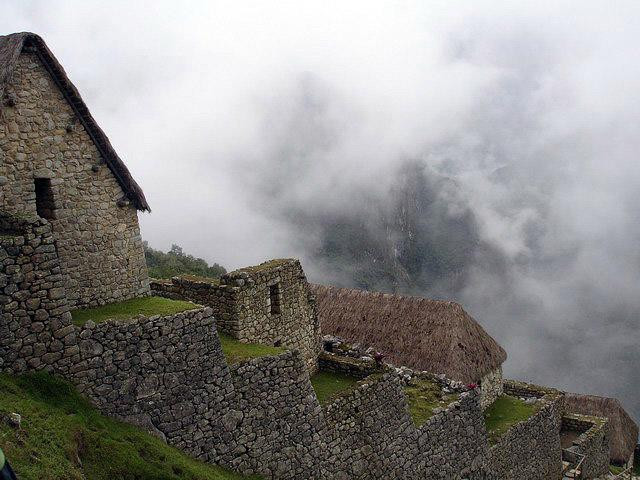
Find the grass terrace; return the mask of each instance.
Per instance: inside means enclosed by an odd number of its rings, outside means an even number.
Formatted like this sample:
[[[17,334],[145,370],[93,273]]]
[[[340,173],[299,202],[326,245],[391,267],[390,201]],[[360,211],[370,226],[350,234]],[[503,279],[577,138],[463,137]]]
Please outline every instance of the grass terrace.
[[[151,296],[147,297],[136,298],[117,303],[110,304],[99,307],[86,309],[79,309],[71,312],[73,323],[79,326],[83,326],[87,321],[91,320],[96,323],[112,319],[124,320],[133,318],[140,315],[146,316],[163,315],[171,315],[185,311],[200,308],[200,306],[191,302],[174,300],[158,297]]]
[[[219,335],[222,349],[228,364],[230,365],[254,358],[277,355],[286,351],[286,348],[257,344],[243,343],[225,334],[219,332]]]
[[[325,404],[332,398],[339,393],[351,389],[356,385],[358,381],[356,378],[343,374],[326,371],[320,371],[313,376],[310,380],[320,404]]]
[[[405,387],[410,413],[415,425],[419,427],[432,417],[436,408],[440,408],[444,409],[459,398],[459,395],[454,393],[450,394],[444,393],[440,385],[432,381],[425,379],[417,380],[414,385]]]
[[[68,383],[44,372],[17,377],[0,374],[0,419],[11,412],[18,412],[22,417],[20,429],[11,428],[5,421],[0,421],[0,445],[20,480],[100,480],[123,479],[150,480],[222,480],[259,479],[259,477],[244,477],[216,466],[197,461],[153,436],[133,426],[103,416]]]
[[[512,426],[529,418],[538,410],[537,404],[528,404],[518,398],[506,395],[502,395],[484,412],[485,422],[490,444],[495,444],[501,436],[507,432]]]

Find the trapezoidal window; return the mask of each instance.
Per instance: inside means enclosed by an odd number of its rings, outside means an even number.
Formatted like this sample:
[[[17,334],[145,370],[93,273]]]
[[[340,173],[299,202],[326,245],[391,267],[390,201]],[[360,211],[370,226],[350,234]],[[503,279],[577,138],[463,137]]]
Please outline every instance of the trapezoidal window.
[[[36,208],[38,216],[47,219],[55,219],[55,203],[51,183],[51,179],[47,178],[34,178],[36,198]]]
[[[275,284],[269,286],[269,294],[270,312],[272,315],[281,314],[281,295],[279,282]]]

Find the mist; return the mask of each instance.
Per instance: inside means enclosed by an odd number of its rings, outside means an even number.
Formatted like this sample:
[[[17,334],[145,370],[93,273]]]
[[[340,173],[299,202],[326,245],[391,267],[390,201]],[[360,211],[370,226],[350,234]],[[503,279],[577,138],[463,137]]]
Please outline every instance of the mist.
[[[300,257],[311,281],[458,300],[505,348],[510,354],[504,369],[507,376],[575,391],[617,397],[640,420],[640,399],[635,372],[640,365],[640,208],[637,198],[640,187],[640,62],[640,6],[635,2],[580,2],[536,2],[534,6],[495,1],[451,2],[132,2],[50,1],[4,1],[0,32],[30,30],[43,35],[146,194],[153,211],[140,217],[144,237],[156,249],[178,243],[188,252],[231,269],[276,257]]]

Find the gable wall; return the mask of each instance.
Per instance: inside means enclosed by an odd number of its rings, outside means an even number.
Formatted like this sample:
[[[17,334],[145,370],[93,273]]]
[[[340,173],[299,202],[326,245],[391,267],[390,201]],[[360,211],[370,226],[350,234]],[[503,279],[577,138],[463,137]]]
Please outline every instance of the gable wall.
[[[15,107],[1,106],[0,121],[0,185],[0,209],[10,213],[36,214],[35,177],[50,178],[56,204],[56,220],[51,220],[70,306],[75,307],[103,304],[148,294],[149,286],[136,210],[133,206],[117,207],[117,201],[125,195],[106,163],[102,163],[98,151],[36,54],[24,51],[20,57],[12,79],[4,94],[14,99]],[[92,170],[93,165],[99,165],[97,173]]]

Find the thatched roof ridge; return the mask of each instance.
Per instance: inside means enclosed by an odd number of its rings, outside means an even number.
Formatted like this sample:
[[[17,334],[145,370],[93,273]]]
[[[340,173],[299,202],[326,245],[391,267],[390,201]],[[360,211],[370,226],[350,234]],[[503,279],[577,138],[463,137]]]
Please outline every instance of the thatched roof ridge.
[[[610,426],[610,459],[618,464],[622,464],[628,461],[636,446],[638,439],[639,429],[636,423],[626,411],[624,407],[619,400],[612,398],[581,394],[567,393],[565,397],[566,412],[608,418]]]
[[[310,285],[316,297],[317,311],[323,333],[340,336],[351,342],[358,342],[383,352],[390,363],[447,375],[453,379],[468,383],[480,381],[481,377],[500,366],[506,359],[507,355],[503,348],[456,302],[430,300],[422,298],[319,285]]]
[[[150,211],[150,208],[140,187],[133,178],[126,166],[116,153],[103,130],[99,127],[80,95],[77,89],[71,82],[63,68],[40,36],[29,32],[21,32],[0,37],[0,100],[3,96],[5,85],[10,81],[19,56],[25,47],[33,48],[40,58],[96,146],[104,160],[116,178],[128,198],[137,209],[143,211]]]

